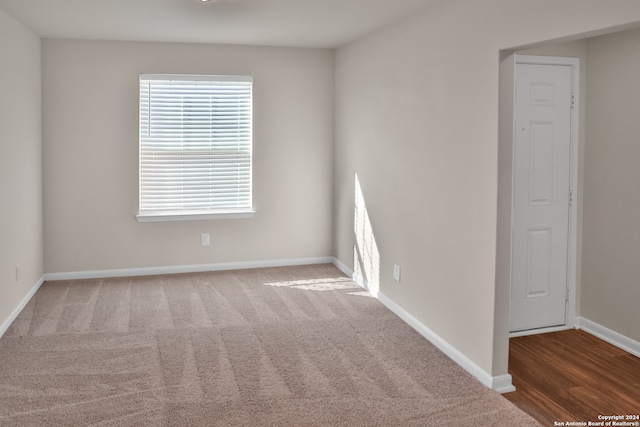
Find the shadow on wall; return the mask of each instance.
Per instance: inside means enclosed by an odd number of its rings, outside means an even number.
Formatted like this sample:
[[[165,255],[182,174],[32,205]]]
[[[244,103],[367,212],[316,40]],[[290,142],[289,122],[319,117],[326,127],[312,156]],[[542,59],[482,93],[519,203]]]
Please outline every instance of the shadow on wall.
[[[380,289],[380,255],[378,250],[369,216],[366,207],[364,198],[357,174],[355,176],[355,199],[354,222],[355,245],[354,246],[354,279],[358,283],[363,284],[373,296],[377,296]]]

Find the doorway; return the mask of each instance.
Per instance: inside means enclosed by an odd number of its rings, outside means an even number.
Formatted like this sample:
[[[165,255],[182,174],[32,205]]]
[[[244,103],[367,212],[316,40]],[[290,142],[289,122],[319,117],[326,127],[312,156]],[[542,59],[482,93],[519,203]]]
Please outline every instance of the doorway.
[[[575,283],[576,221],[575,196],[577,185],[577,117],[579,62],[577,58],[516,55],[515,67],[513,150],[511,274],[510,333],[514,336],[569,328],[573,322],[575,302]]]

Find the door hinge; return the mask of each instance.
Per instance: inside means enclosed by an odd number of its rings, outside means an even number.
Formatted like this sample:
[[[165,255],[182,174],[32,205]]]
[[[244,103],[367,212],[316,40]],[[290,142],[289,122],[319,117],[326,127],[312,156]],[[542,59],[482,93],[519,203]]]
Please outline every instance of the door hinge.
[[[573,92],[571,94],[571,108],[574,108],[575,104],[575,96]]]
[[[573,204],[573,190],[571,189],[569,189],[569,206],[571,207]]]
[[[566,302],[569,302],[570,298],[570,292],[568,286],[566,289],[566,298],[565,296]]]

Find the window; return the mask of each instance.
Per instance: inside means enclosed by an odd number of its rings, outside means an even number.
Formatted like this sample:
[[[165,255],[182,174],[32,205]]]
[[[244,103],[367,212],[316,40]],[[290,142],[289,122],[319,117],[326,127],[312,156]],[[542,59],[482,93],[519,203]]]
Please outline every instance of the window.
[[[178,75],[154,75],[144,74],[140,76],[139,159],[139,213],[137,217],[140,222],[194,219],[249,217],[253,216],[252,203],[252,77]]]

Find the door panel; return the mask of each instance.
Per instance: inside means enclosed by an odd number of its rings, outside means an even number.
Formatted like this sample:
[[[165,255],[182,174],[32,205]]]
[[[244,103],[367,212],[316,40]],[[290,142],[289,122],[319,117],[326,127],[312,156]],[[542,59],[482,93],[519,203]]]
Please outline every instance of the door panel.
[[[550,295],[551,289],[551,268],[552,262],[551,258],[552,248],[552,231],[549,227],[542,229],[532,229],[528,230],[527,254],[527,270],[526,293],[526,298],[546,297]]]
[[[535,206],[548,205],[552,204],[553,194],[553,158],[554,152],[553,148],[554,142],[554,123],[550,122],[546,123],[530,123],[529,176],[529,206]]]
[[[516,92],[514,116],[515,123],[514,160],[512,275],[510,331],[517,331],[562,325],[566,324],[566,302],[569,224],[569,201],[571,146],[572,71],[571,66],[516,64]]]

